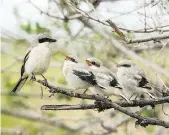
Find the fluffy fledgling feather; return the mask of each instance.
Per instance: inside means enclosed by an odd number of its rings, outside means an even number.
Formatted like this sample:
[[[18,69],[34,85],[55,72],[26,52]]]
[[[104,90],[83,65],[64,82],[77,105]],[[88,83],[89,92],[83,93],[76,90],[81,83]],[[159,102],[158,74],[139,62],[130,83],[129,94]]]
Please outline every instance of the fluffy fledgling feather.
[[[92,86],[97,87],[102,87],[98,85],[94,75],[92,72],[85,64],[81,63],[81,62],[77,56],[69,55],[70,56],[66,56],[66,57],[63,68],[63,73],[65,78],[68,83],[68,85],[75,89],[75,90],[80,89],[87,89]]]
[[[122,91],[119,89],[122,89],[120,85],[117,80],[116,75],[111,71],[105,67],[104,67],[102,63],[99,59],[93,58],[88,58],[86,61],[87,64],[92,71],[96,78],[98,84],[99,84],[105,88],[103,89],[97,89],[91,90],[95,93],[98,93],[99,94],[108,96],[113,95],[120,95],[118,94]],[[117,89],[114,88],[119,88]]]
[[[152,89],[146,77],[146,76],[145,72],[141,69],[135,64],[131,61],[130,60],[126,60],[124,59],[119,62],[117,66],[118,67],[117,76],[118,80],[120,84],[124,90],[126,92],[124,92],[128,99],[134,94],[140,95],[141,94],[146,93],[152,97],[152,98],[156,98],[151,94],[149,93],[151,92],[150,90]]]

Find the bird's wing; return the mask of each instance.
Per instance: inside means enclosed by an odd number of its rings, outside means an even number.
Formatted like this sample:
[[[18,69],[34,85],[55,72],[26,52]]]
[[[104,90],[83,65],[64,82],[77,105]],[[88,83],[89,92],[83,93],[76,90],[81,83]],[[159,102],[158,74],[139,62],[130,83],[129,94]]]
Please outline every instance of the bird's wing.
[[[110,86],[120,88],[118,89],[122,89],[120,86],[120,85],[117,80],[117,78],[111,71],[109,74],[111,77]]]
[[[149,83],[145,77],[142,77],[140,81],[139,82],[139,87],[150,89],[151,89],[151,85],[150,87]]]
[[[102,68],[98,68],[100,69],[95,72],[97,73],[93,72],[96,77],[98,83],[105,87],[116,87],[121,89],[121,87],[120,87],[118,82],[117,81],[116,76],[108,69],[104,67],[100,67]]]
[[[29,57],[29,55],[31,51],[28,51],[24,58],[22,67],[21,68],[21,76],[22,76],[25,70],[25,64]]]
[[[139,84],[138,82],[138,86],[144,88],[151,89],[151,85],[150,87],[148,80],[147,81],[145,72],[137,67],[136,69],[136,73],[134,77],[137,81],[138,79]]]
[[[92,85],[97,85],[97,82],[93,73],[92,72],[85,69],[80,70],[76,69],[74,69],[73,71],[73,75],[74,74],[80,78],[82,80]]]
[[[118,83],[116,75],[111,71],[109,69],[105,68],[105,75],[106,73],[108,80],[109,78],[109,85],[113,87],[116,87],[121,89],[120,84]]]

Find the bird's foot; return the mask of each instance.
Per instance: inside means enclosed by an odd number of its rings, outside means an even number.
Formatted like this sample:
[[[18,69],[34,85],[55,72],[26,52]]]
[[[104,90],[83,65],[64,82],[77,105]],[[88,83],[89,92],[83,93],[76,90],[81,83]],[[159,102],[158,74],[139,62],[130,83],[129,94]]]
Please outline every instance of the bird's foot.
[[[45,85],[47,89],[48,83],[48,82],[46,78],[41,74],[41,76],[42,76],[44,80],[43,81],[44,87]]]
[[[76,88],[75,90],[71,90],[70,93],[76,93]]]
[[[140,97],[139,93],[138,95],[135,95],[137,96],[133,99],[137,100],[138,98],[139,97]]]
[[[45,85],[47,89],[48,83],[47,79],[44,79],[43,81],[44,87]]]
[[[89,88],[85,89],[86,90],[82,93],[85,94],[86,94],[86,93],[88,89]]]
[[[98,112],[101,112],[108,108],[109,108],[104,102],[96,100],[94,103],[96,107]]]
[[[110,98],[108,97],[110,96],[105,96],[106,99]]]
[[[135,93],[134,93],[130,96],[129,100],[133,99],[131,98],[134,97]],[[136,95],[136,97],[137,97],[137,96]]]
[[[30,80],[35,81],[36,81],[36,78],[34,74],[33,74],[30,79]]]
[[[40,86],[41,88],[41,100],[43,97],[43,90],[42,86]]]

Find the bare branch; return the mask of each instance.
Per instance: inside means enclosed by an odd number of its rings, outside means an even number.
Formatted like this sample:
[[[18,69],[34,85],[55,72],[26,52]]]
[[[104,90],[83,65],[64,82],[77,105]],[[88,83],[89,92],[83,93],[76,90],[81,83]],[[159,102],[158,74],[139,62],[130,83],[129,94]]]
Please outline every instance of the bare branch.
[[[105,127],[104,130],[106,127],[107,131],[108,132],[101,133],[97,133],[97,135],[107,135],[113,132],[116,132],[118,127],[127,122],[132,119],[130,118],[132,117],[126,117],[122,119],[117,121],[114,125],[113,123],[113,126],[109,127],[107,127],[103,124],[102,123],[102,128],[104,126]]]
[[[114,103],[110,100],[101,96],[97,95],[92,95],[82,94],[70,92],[67,91],[73,91],[69,89],[65,89],[58,87],[53,86],[49,84],[47,84],[47,86],[52,94],[55,93],[61,93],[68,96],[73,97],[84,99],[96,100],[96,109],[97,107],[98,111],[102,111],[106,109],[114,108],[114,109],[119,111],[136,119],[137,119],[136,124],[146,127],[147,126],[150,124],[151,125],[157,125],[162,126],[168,128],[169,128],[169,122],[167,122],[153,118],[146,117],[142,116],[139,114],[131,112],[130,111],[126,109],[121,107],[121,106],[114,102]],[[169,97],[165,97],[165,103],[168,103],[169,101]],[[43,81],[38,80],[37,82],[41,83],[41,84],[45,85]],[[67,106],[66,104],[66,106],[64,105],[66,108]]]
[[[33,113],[34,114],[28,113],[28,111],[23,112],[19,111],[10,110],[4,109],[2,107],[1,112],[3,114],[13,116],[26,119],[28,120],[35,121],[43,122],[52,126],[56,127],[56,126],[64,129],[69,130],[73,132],[77,132],[80,128],[81,130],[81,127],[76,129],[68,126],[68,125],[65,124],[60,122],[57,120],[55,119],[57,118],[51,118],[46,116],[40,115],[36,115]]]
[[[152,41],[152,40],[156,42],[157,41],[164,39],[168,39],[169,38],[169,34],[165,35],[163,35],[151,37],[141,39],[137,39],[131,40],[128,42],[128,44],[137,43],[145,42]]]
[[[144,65],[148,65],[152,67],[155,71],[161,74],[162,74],[168,78],[169,78],[169,72],[167,71],[163,68],[158,65],[157,65],[150,61],[145,59],[140,56],[139,56],[134,52],[126,47],[127,46],[124,42],[125,46],[114,38],[115,37],[110,37],[110,36],[106,34],[101,31],[97,31],[99,30],[93,26],[93,24],[88,21],[84,18],[80,18],[78,19],[88,27],[92,29],[97,33],[104,37],[106,39],[111,42],[112,46],[113,46],[119,50],[124,54],[131,58],[132,59],[134,59],[144,64]],[[169,44],[168,42],[167,44]]]
[[[65,18],[63,18],[49,14],[49,13],[42,10],[37,6],[30,0],[27,1],[30,3],[38,10],[42,13],[52,18],[61,20],[65,20]]]
[[[117,104],[121,106],[122,107],[138,107],[136,106],[142,107],[150,105],[151,107],[155,107],[156,105],[165,103],[169,103],[169,96],[161,98],[160,98],[157,100],[132,100],[131,103],[125,102],[126,101],[122,101],[118,102],[120,101],[114,102]],[[97,105],[98,104],[78,104],[76,105],[44,105],[40,108],[43,110],[82,110],[95,109],[99,109]],[[109,106],[105,106],[106,109],[110,109],[113,107]]]

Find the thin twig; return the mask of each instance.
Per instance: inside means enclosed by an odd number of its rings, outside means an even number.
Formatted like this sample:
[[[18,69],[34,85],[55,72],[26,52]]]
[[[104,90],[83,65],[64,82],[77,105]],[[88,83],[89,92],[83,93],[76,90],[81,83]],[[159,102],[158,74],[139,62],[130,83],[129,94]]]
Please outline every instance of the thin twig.
[[[168,39],[169,38],[169,34],[165,35],[156,36],[145,38],[131,40],[127,43],[129,44],[136,43],[146,42],[151,41],[156,41],[154,42],[164,39]]]

